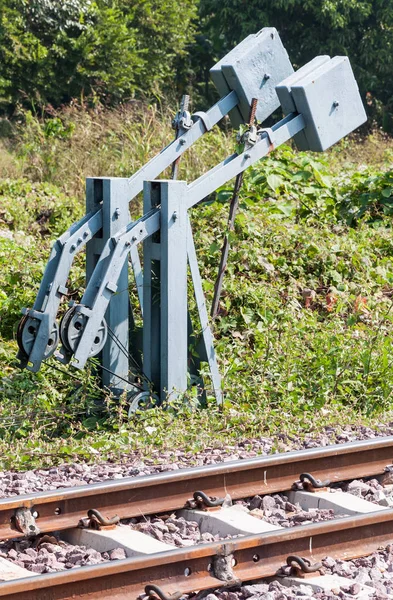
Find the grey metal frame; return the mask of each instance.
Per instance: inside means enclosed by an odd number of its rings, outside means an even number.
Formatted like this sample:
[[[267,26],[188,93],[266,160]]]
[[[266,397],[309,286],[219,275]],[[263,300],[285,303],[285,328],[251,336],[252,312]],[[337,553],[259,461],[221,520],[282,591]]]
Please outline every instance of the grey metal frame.
[[[111,243],[111,235],[105,237],[98,234],[103,229],[103,221],[108,216],[103,214],[104,209],[101,201],[91,203],[89,190],[87,190],[87,205],[93,208],[81,220],[71,226],[54,244],[33,308],[29,312],[30,316],[38,319],[40,323],[32,349],[28,357],[19,351],[18,356],[22,366],[35,373],[39,370],[44,357],[49,337],[55,323],[61,300],[68,290],[66,284],[74,257],[91,241],[88,252],[88,276],[92,274],[89,256],[98,256],[100,248],[103,252],[98,261],[105,261],[105,255]],[[239,102],[236,92],[232,91],[205,113],[201,112],[194,115],[195,123],[128,179],[128,203],[142,191],[144,180],[155,178],[185,152],[190,146],[222,119]],[[142,273],[137,249],[132,249],[131,260],[137,285],[140,303],[143,304],[143,288]],[[105,226],[105,230],[110,232],[112,215]],[[122,199],[114,200],[114,204],[121,203]]]
[[[144,242],[144,371],[153,382],[162,399],[169,393],[175,396],[184,393],[187,388],[187,353],[184,348],[186,343],[187,285],[185,265],[185,258],[188,254],[204,338],[205,349],[211,371],[217,402],[222,402],[219,376],[200,278],[193,246],[191,228],[188,221],[187,211],[220,186],[266,155],[274,148],[287,141],[304,128],[305,124],[303,116],[290,114],[269,130],[261,130],[258,134],[256,144],[239,155],[234,154],[189,185],[182,181],[155,181],[145,183],[145,215],[135,222],[130,223],[107,244],[108,254],[103,254],[89,282],[79,308],[89,316],[71,363],[79,369],[85,366],[94,337],[117,287],[118,279],[129,254],[139,243]],[[160,283],[159,302],[154,298],[152,281],[154,277]],[[160,238],[155,240],[155,234],[159,234]]]
[[[208,361],[217,404],[222,404],[221,383],[198,265],[188,211],[226,182],[241,173],[272,150],[292,138],[299,143],[306,140],[308,149],[321,151],[364,122],[365,113],[348,57],[320,57],[295,74],[275,28],[268,28],[248,38],[213,68],[213,74],[225,88],[233,90],[206,113],[196,113],[192,120],[186,108],[186,97],[175,121],[177,135],[175,140],[130,178],[94,178],[87,181],[87,215],[55,243],[35,304],[18,330],[33,335],[23,344],[22,334],[18,337],[22,364],[35,372],[56,341],[55,320],[74,255],[87,245],[86,288],[80,303],[74,305],[61,326],[64,344],[57,356],[61,360],[80,369],[84,367],[89,357],[102,351],[103,383],[118,394],[139,390],[133,401],[139,400],[141,387],[129,379],[129,354],[137,363],[139,357],[132,354],[129,339],[130,324],[133,320],[129,305],[128,288],[128,260],[130,256],[143,315],[143,363],[144,389],[149,393],[158,393],[161,400],[185,394],[188,384],[191,326],[188,310],[187,272],[190,268],[202,332],[200,361]],[[259,129],[251,123],[243,154],[233,154],[189,185],[184,181],[153,180],[170,164],[175,165],[182,153],[226,114],[236,119],[249,110],[250,97],[261,118],[266,118],[278,105],[276,86],[286,113],[289,106],[295,110],[271,128]],[[130,221],[128,203],[144,189],[144,215],[134,222]],[[138,252],[139,243],[143,243],[143,273]],[[36,323],[27,325],[28,316],[38,319],[38,330]]]

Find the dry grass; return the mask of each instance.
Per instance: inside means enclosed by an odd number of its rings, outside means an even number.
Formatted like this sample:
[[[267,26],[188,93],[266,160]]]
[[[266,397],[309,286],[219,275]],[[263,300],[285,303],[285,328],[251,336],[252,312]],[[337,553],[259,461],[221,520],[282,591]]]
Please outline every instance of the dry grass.
[[[115,176],[128,177],[173,140],[174,133],[171,126],[173,111],[153,104],[145,105],[135,102],[110,110],[102,108],[91,110],[74,104],[60,111],[53,111],[52,116],[56,121],[54,127],[28,114],[26,121],[13,138],[4,138],[0,148],[0,177],[16,178],[23,176],[35,181],[47,181],[58,185],[64,192],[81,197],[84,193],[85,177],[90,176]],[[233,136],[229,136],[216,127],[214,131],[205,135],[202,142],[196,143],[182,159],[180,177],[190,181],[222,159],[233,150]]]
[[[13,179],[25,177],[33,181],[46,181],[57,185],[66,193],[82,198],[84,194],[85,178],[89,176],[113,176],[128,177],[172,141],[174,133],[171,124],[174,112],[166,105],[149,104],[135,101],[110,110],[101,106],[91,109],[76,103],[57,111],[51,109],[49,113],[52,119],[44,121],[30,114],[23,114],[23,123],[18,126],[6,124],[5,130],[17,132],[10,138],[3,137],[0,143],[0,177]],[[365,164],[387,168],[393,161],[393,139],[376,129],[372,134],[355,133],[334,146],[329,152],[333,170],[356,169]],[[233,151],[235,134],[225,124],[223,129],[216,127],[184,154],[181,164],[179,177],[190,182]],[[161,176],[168,177],[169,171]]]

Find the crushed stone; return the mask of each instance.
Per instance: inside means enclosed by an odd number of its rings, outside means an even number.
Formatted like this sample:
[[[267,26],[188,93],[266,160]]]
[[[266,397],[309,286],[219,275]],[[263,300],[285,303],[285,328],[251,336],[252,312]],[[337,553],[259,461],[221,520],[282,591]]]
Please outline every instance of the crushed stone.
[[[125,552],[123,548],[117,548],[107,552],[100,553],[95,550],[81,546],[72,545],[59,539],[58,536],[50,535],[40,536],[33,540],[16,540],[0,543],[0,557],[7,559],[15,564],[32,572],[39,574],[55,572],[76,568],[89,565],[95,565],[107,561],[120,560],[126,558]]]
[[[0,471],[0,498],[63,488],[80,486],[110,480],[154,474],[195,466],[201,466],[245,459],[277,452],[284,452],[353,441],[371,439],[382,436],[393,435],[393,423],[374,429],[364,426],[347,427],[343,429],[330,426],[324,428],[319,434],[305,433],[303,440],[295,436],[291,437],[284,434],[278,434],[275,438],[263,437],[252,439],[245,439],[236,444],[218,448],[209,447],[196,454],[182,450],[162,451],[153,451],[150,457],[144,457],[140,451],[134,451],[121,455],[118,462],[110,461],[93,464],[79,463],[65,464],[47,469],[36,469],[23,472],[7,471]]]

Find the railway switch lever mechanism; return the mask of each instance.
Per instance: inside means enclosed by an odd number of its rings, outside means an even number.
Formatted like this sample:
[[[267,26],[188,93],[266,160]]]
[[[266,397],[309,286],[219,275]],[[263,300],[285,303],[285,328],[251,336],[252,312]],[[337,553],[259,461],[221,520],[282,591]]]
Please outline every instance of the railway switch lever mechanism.
[[[183,395],[191,382],[199,382],[203,394],[204,385],[199,376],[200,362],[208,362],[213,391],[218,404],[222,403],[221,382],[193,238],[189,211],[218,188],[270,153],[274,149],[293,138],[299,149],[320,152],[325,150],[365,122],[366,116],[349,60],[345,57],[318,56],[295,72],[275,28],[265,28],[245,39],[211,69],[211,76],[221,96],[220,100],[206,112],[188,113],[188,98],[183,98],[182,106],[174,121],[177,138],[129,178],[93,177],[86,180],[86,215],[55,242],[33,307],[25,311],[18,328],[19,359],[22,366],[36,373],[43,361],[53,356],[81,370],[91,356],[99,356],[103,386],[117,394],[128,393],[132,409],[137,408],[141,400],[153,394],[162,400]],[[227,114],[235,127],[248,123],[250,129],[244,152],[232,155],[191,183],[176,179],[178,160],[183,153]],[[86,285],[82,298],[67,309],[58,324],[58,313],[67,290],[67,281],[75,254],[86,248]],[[190,355],[190,339],[194,339],[188,308],[188,268],[191,275],[199,316],[201,336],[198,346],[198,358]],[[132,285],[136,286],[143,322],[142,333],[136,329],[129,294],[129,262],[133,272]],[[143,216],[133,222],[130,217],[129,204],[143,190]],[[280,107],[284,117],[269,128],[262,125]],[[158,180],[159,174],[172,164],[173,180]],[[250,124],[251,105],[255,110],[255,121]],[[139,253],[143,252],[143,269]]]

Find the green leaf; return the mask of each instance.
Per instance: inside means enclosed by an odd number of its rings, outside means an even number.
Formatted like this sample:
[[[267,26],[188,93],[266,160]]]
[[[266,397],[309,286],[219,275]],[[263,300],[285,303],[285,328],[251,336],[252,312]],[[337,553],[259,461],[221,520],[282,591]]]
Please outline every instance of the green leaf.
[[[269,186],[273,191],[275,191],[282,185],[284,185],[284,179],[278,175],[272,173],[268,175],[266,179]]]

